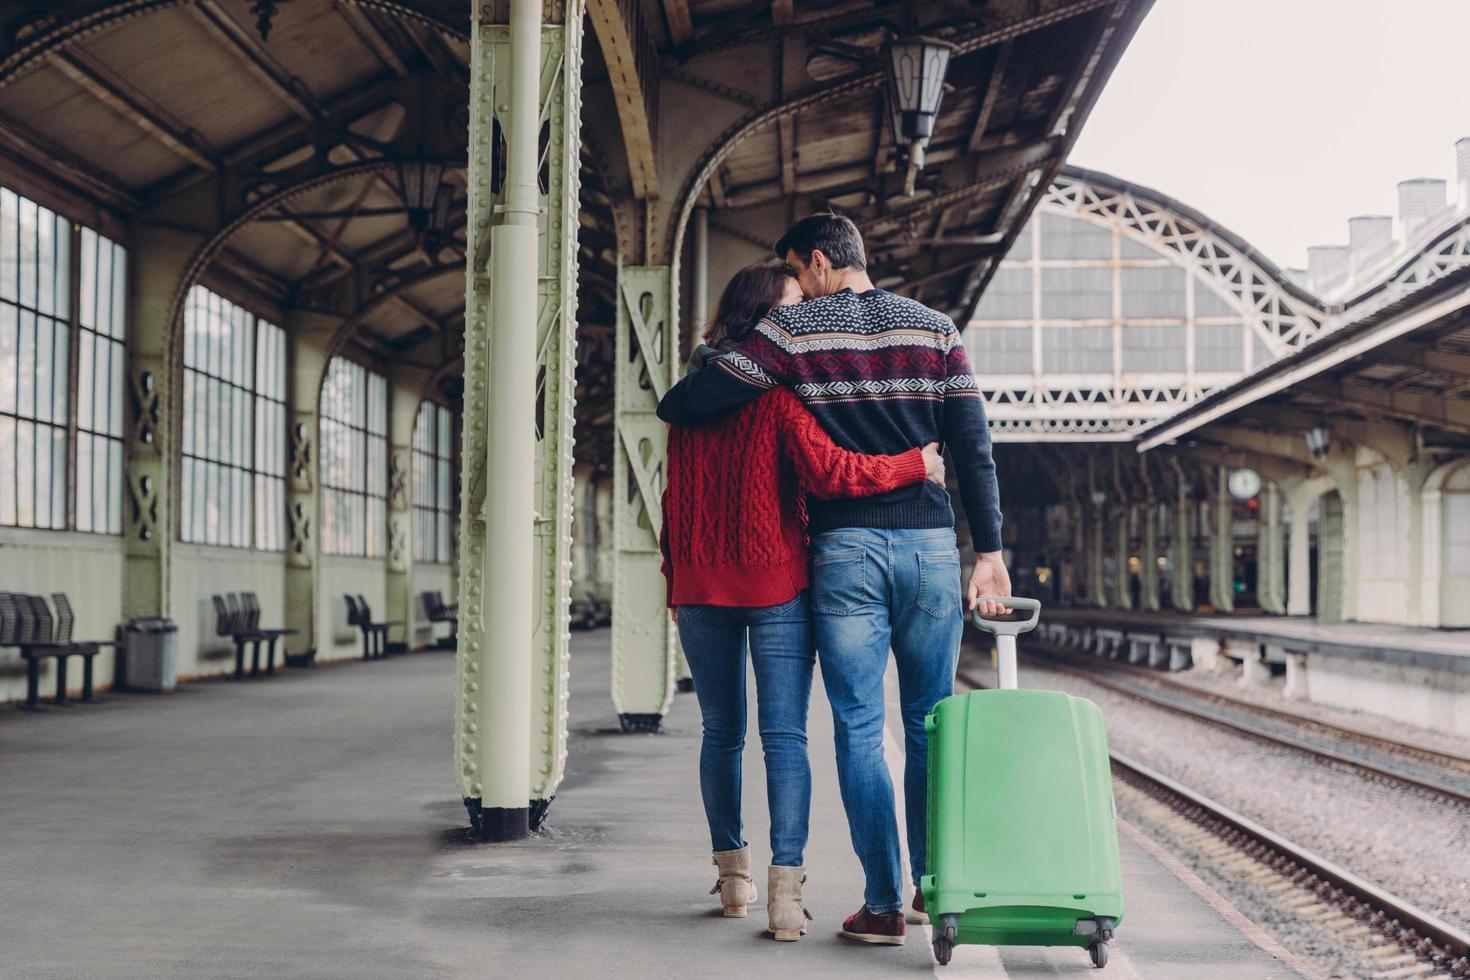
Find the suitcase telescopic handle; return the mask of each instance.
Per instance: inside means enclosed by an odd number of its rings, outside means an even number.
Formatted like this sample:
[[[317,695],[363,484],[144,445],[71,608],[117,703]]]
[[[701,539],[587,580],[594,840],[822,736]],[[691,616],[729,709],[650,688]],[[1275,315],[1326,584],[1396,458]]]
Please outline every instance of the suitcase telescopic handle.
[[[977,608],[972,611],[972,620],[977,628],[1000,636],[1004,635],[1015,636],[1033,629],[1038,622],[1041,605],[1039,600],[1021,597],[982,597],[977,600]],[[1029,616],[1023,619],[1011,618],[998,619],[985,617],[980,613],[978,605],[987,602],[997,602],[1016,612],[1029,612]]]
[[[1020,597],[981,597],[976,604],[991,601],[998,602],[1011,609],[1013,613],[1030,613],[1024,618],[993,619],[982,616],[978,608],[972,611],[972,620],[978,628],[996,635],[998,687],[1004,690],[1017,689],[1017,668],[1016,636],[1034,628],[1039,618],[1040,602],[1035,599]]]

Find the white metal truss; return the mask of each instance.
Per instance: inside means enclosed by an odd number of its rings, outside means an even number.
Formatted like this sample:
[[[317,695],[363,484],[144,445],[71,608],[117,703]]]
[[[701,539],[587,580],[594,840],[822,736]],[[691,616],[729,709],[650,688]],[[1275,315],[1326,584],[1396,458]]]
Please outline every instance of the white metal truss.
[[[1242,321],[1270,361],[1307,345],[1332,326],[1319,302],[1289,289],[1251,257],[1248,247],[1164,202],[1143,196],[1137,189],[1063,174],[1050,186],[1037,212],[1086,222],[1144,246],[1188,274],[1197,289],[1208,289]],[[1238,379],[1244,372],[1197,371],[1192,346],[1184,372],[1125,373],[1115,364],[1112,374],[1047,374],[1038,367],[1030,374],[988,374],[982,363],[975,364],[996,441],[1082,441],[1126,439],[1133,432]],[[1252,369],[1262,365],[1258,358],[1253,364],[1248,343],[1245,363]],[[1045,258],[1037,248],[1038,263]]]

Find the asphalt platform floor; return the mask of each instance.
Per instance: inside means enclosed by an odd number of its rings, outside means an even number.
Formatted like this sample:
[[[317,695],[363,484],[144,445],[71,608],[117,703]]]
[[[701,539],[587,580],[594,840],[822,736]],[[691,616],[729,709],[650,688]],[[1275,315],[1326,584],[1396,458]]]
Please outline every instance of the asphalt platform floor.
[[[105,694],[100,703],[28,711],[0,705],[0,978],[296,978],[540,977],[857,978],[882,976],[1031,977],[1091,972],[1085,950],[960,947],[948,968],[935,967],[923,927],[911,926],[907,946],[869,948],[836,936],[842,917],[860,905],[862,886],[836,790],[829,709],[817,683],[810,730],[815,786],[806,902],[815,919],[802,942],[776,944],[764,935],[765,799],[758,736],[747,741],[745,792],[747,837],[754,843],[762,898],[747,919],[724,920],[708,891],[714,876],[697,788],[698,710],[692,695],[679,695],[662,735],[619,735],[608,693],[608,632],[574,633],[569,772],[551,809],[549,831],[521,843],[495,846],[469,844],[450,766],[452,655],[432,652],[322,666],[259,680],[198,682],[166,695]],[[1105,976],[1244,980],[1295,975],[1131,835],[1121,835],[1127,909]]]

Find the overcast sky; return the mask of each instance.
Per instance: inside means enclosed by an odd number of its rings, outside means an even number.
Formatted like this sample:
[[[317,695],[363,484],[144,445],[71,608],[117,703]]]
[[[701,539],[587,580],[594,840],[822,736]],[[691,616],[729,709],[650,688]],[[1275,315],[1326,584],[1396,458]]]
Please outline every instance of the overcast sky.
[[[1470,89],[1466,83],[1466,43],[1470,36],[1470,0],[1157,0],[1118,66],[1084,128],[1069,161],[1168,193],[1230,228],[1282,266],[1304,266],[1307,245],[1346,241],[1346,218],[1363,213],[1397,214],[1396,183],[1410,177],[1447,177],[1451,201],[1456,197],[1453,142],[1470,134]]]

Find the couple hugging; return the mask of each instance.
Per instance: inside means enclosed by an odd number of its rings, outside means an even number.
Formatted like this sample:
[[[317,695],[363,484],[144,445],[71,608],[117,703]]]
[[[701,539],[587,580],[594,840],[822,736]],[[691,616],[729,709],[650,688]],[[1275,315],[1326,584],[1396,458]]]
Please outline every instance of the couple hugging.
[[[686,376],[662,400],[658,415],[671,424],[662,536],[668,595],[703,717],[700,781],[724,913],[739,918],[757,895],[740,813],[742,751],[746,725],[746,639],[755,674],[770,813],[769,930],[777,940],[797,940],[807,929],[802,892],[811,790],[805,723],[816,656],[834,717],[837,771],[853,845],[867,878],[864,905],[844,921],[840,935],[863,942],[896,945],[904,942],[903,884],[893,787],[884,755],[884,674],[891,649],[896,662],[906,749],[904,797],[912,882],[926,872],[927,712],[952,692],[966,604],[1011,593],[1001,551],[1001,517],[988,429],[980,394],[955,325],[944,314],[872,286],[858,227],[840,215],[816,214],[795,223],[774,247],[779,260],[742,269],[727,287]],[[960,560],[939,443],[949,451],[978,555],[962,605]],[[996,603],[981,603],[987,616],[1001,612]],[[923,915],[922,895],[915,893],[913,912]]]

